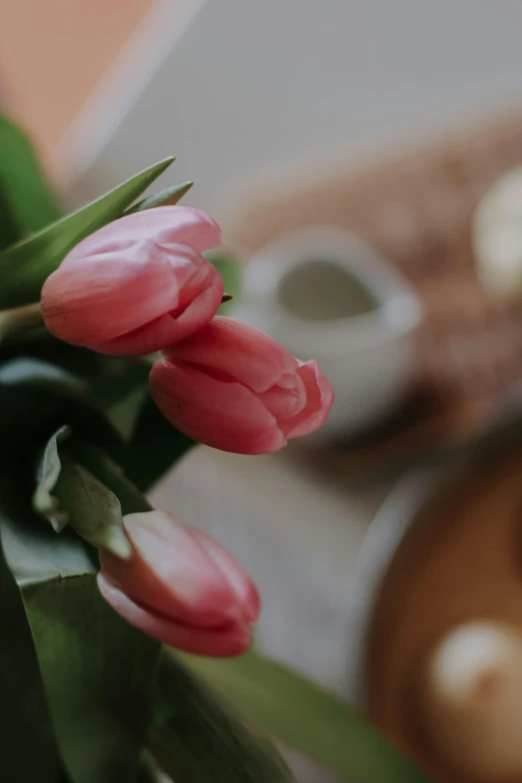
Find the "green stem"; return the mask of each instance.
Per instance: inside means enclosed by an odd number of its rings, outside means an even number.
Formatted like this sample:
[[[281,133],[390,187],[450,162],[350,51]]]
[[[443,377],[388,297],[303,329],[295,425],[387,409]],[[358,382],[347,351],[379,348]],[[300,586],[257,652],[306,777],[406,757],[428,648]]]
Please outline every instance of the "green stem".
[[[43,325],[43,319],[39,303],[33,303],[21,307],[0,311],[0,343],[5,337]]]

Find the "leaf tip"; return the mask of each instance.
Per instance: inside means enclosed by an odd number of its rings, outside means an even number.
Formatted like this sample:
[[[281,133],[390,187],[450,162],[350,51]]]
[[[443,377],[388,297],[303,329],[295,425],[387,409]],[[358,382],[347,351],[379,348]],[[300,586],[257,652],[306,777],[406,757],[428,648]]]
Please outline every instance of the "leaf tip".
[[[132,548],[129,540],[123,530],[115,527],[107,537],[105,541],[101,544],[102,548],[107,549],[112,554],[118,558],[124,560],[128,560],[132,554]]]
[[[175,156],[171,155],[157,162],[153,168],[161,172],[165,171],[176,160]]]

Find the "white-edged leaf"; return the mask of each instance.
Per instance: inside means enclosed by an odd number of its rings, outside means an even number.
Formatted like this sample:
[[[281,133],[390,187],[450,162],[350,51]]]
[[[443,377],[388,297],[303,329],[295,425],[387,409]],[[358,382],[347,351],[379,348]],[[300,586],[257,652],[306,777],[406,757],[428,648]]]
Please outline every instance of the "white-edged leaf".
[[[68,438],[71,430],[65,426],[54,433],[47,443],[37,468],[37,486],[33,498],[33,505],[36,510],[48,518],[56,532],[60,532],[68,522],[68,515],[66,511],[60,508],[59,500],[52,493],[56,486],[62,469],[58,448],[58,443]]]
[[[116,495],[82,466],[67,460],[63,466],[55,488],[55,493],[61,509],[65,510],[68,516],[68,523],[78,534],[95,547],[108,550],[119,558],[129,558],[132,552],[131,546],[124,529],[120,502]]]
[[[60,532],[66,525],[70,525],[79,535],[96,548],[106,549],[118,557],[127,559],[132,554],[131,545],[124,531],[121,506],[119,499],[114,493],[83,466],[74,462],[65,449],[61,454],[58,445],[64,442],[70,434],[69,428],[61,427],[47,442],[37,470],[38,485],[33,496],[33,506],[37,512],[46,516],[56,532]]]

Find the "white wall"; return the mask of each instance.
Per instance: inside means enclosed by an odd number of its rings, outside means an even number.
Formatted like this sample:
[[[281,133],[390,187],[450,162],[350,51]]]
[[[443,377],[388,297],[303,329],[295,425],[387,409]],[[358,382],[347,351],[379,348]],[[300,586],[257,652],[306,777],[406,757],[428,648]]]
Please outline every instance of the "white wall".
[[[168,182],[195,179],[190,203],[212,209],[222,188],[252,168],[301,156],[312,160],[317,150],[399,135],[403,131],[445,124],[468,113],[515,103],[522,97],[522,1],[512,0],[210,0],[195,17],[184,36],[173,46],[178,26],[177,3],[163,0],[152,33],[149,26],[146,40],[134,42],[116,81],[110,78],[97,110],[92,107],[76,128],[84,131],[71,138],[75,159],[87,168],[72,189],[75,201],[91,197],[158,158],[173,152],[179,160],[167,175]],[[148,85],[148,71],[170,41],[170,49]],[[102,139],[113,120],[125,108],[127,113],[108,139]],[[131,86],[132,101],[125,94]]]

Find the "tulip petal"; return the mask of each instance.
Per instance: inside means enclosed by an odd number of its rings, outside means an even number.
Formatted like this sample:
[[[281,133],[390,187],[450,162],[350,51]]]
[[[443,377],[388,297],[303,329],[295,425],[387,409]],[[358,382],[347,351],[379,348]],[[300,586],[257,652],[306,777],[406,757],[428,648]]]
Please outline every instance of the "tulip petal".
[[[248,454],[254,454],[274,452],[284,447],[286,439],[279,428],[276,419],[254,392],[240,383],[216,373],[216,377],[188,364],[172,363],[168,361],[155,362],[150,377],[150,389],[152,397],[167,419],[187,435],[205,444],[222,450]]]
[[[234,319],[223,316],[216,316],[204,329],[166,351],[167,358],[174,362],[186,362],[208,372],[217,371],[228,375],[257,393],[265,392],[278,383],[282,376],[294,374],[299,363],[281,346],[269,337],[258,330]]]
[[[251,644],[251,626],[229,623],[217,628],[209,629],[192,627],[155,613],[141,606],[130,598],[120,589],[100,573],[97,577],[98,589],[107,603],[128,622],[150,636],[170,646],[197,654],[219,657],[231,657],[245,652]]]
[[[184,338],[206,325],[218,309],[223,289],[221,277],[212,264],[201,256],[201,251],[219,245],[221,240],[220,229],[214,221],[203,213],[186,207],[159,207],[126,216],[110,223],[81,242],[69,253],[60,266],[45,282],[41,296],[42,312],[47,327],[55,336],[67,342],[115,354],[135,355],[146,352],[153,352]]]
[[[43,316],[47,327],[55,336],[73,344],[88,345],[107,341],[147,323],[176,306],[179,298],[179,284],[168,263],[164,262],[158,250],[149,242],[145,247],[143,243],[130,245],[124,249],[100,254],[81,261],[67,260],[47,280],[43,287],[41,302]]]
[[[217,316],[203,329],[168,349],[165,361],[155,365],[150,376],[151,394],[164,415],[184,433],[203,443],[228,451],[253,454],[276,451],[284,446],[287,438],[311,432],[326,421],[333,399],[332,389],[315,362],[301,363],[268,336],[233,319]]]
[[[332,387],[314,360],[311,360],[305,363],[301,363],[297,372],[303,382],[307,396],[306,406],[295,416],[285,421],[280,419],[279,423],[287,438],[293,438],[311,433],[324,424],[329,414],[334,398]]]
[[[193,624],[211,627],[221,625],[237,615],[237,598],[233,588],[214,559],[194,533],[193,529],[181,523],[168,513],[156,512],[129,514],[124,517],[124,527],[133,546],[133,556],[125,560],[118,558],[106,551],[100,551],[101,572],[133,599],[173,620],[189,621]],[[242,571],[244,580],[249,578]],[[235,569],[241,570],[238,564]]]
[[[288,419],[294,417],[300,413],[307,403],[307,393],[303,382],[299,374],[295,371],[292,373],[286,373],[280,377],[277,383],[265,392],[259,394],[259,397],[264,403],[270,411],[277,419],[280,425],[281,419]]]
[[[259,617],[261,605],[259,594],[254,584],[230,553],[213,538],[202,530],[192,527],[192,533],[214,561],[231,587],[235,595],[237,603],[236,617],[244,623],[254,623]]]
[[[202,259],[205,265],[202,269],[205,279],[201,273],[199,290],[190,300],[189,293],[183,288],[176,308],[158,318],[135,330],[93,347],[100,352],[120,356],[152,353],[166,346],[172,345],[204,327],[220,305],[223,294],[223,281],[216,269],[208,262]]]
[[[46,281],[42,293],[42,310],[47,327],[56,336],[70,343],[84,345],[106,353],[125,355],[154,352],[183,338],[206,325],[219,307],[223,291],[222,279],[213,265],[190,248],[179,244],[159,247],[151,241],[132,245],[123,250],[97,254],[81,261],[68,260]]]
[[[199,210],[184,206],[163,206],[130,214],[108,224],[83,240],[68,254],[67,259],[82,259],[93,254],[117,249],[129,242],[129,236],[133,242],[147,241],[152,237],[159,244],[167,244],[176,243],[188,246],[199,254],[206,250],[219,247],[221,243],[221,230],[214,220]]]

